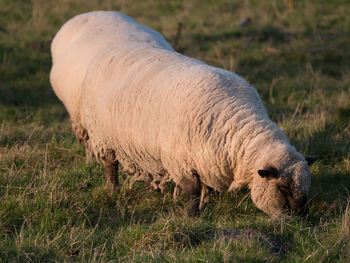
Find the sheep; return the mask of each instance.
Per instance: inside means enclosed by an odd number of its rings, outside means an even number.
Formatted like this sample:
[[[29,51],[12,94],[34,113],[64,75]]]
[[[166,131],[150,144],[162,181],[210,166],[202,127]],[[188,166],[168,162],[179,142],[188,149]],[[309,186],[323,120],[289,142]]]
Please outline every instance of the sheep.
[[[126,173],[132,175],[132,181],[147,181],[163,192],[165,184],[170,181],[175,183],[174,196],[178,193],[180,188],[186,193],[189,200],[189,210],[196,214],[208,200],[208,194],[212,189],[219,192],[239,190],[244,187],[250,188],[252,200],[258,208],[272,217],[284,215],[288,212],[304,212],[311,181],[307,160],[291,146],[285,134],[269,117],[256,90],[246,81],[234,73],[208,65],[198,60],[181,55],[163,43],[158,44],[159,34],[152,34],[157,43],[127,36],[136,30],[151,30],[144,27],[132,25],[129,29],[111,32],[107,30],[100,33],[98,39],[91,33],[81,43],[93,48],[94,53],[84,65],[83,81],[79,88],[80,101],[79,120],[89,136],[89,144],[94,154],[103,163],[108,178],[118,178],[116,169],[120,162]],[[119,16],[130,19],[118,13],[100,12],[102,22],[104,14]],[[96,52],[97,46],[107,42],[112,44],[105,45]],[[112,38],[125,39],[121,41],[112,42]],[[97,13],[87,13],[87,18]],[[118,179],[108,179],[116,184]],[[104,27],[103,21],[99,26]]]
[[[89,137],[81,117],[81,93],[83,80],[88,66],[93,57],[94,57],[105,48],[117,43],[135,41],[148,42],[150,45],[172,50],[170,45],[158,32],[139,24],[133,19],[121,13],[96,11],[76,16],[65,23],[61,28],[54,38],[51,45],[52,61],[52,67],[50,75],[50,79],[53,89],[58,97],[64,104],[70,116],[72,123],[72,128],[78,141],[86,147],[87,162],[93,156],[89,145]]]

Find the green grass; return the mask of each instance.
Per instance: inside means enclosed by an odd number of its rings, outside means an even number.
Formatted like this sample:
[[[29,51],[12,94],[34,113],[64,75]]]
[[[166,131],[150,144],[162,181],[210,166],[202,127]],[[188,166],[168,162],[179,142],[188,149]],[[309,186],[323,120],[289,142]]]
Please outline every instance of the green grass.
[[[209,1],[189,0],[185,1],[61,0],[0,0],[0,262],[211,262],[348,262],[350,257],[350,50],[350,4],[346,0],[300,1],[277,0],[259,1],[233,1],[227,0]],[[183,24],[177,50],[184,54],[235,72],[247,79],[258,91],[272,119],[285,130],[293,145],[304,155],[318,156],[319,159],[311,169],[312,177],[310,219],[272,220],[256,208],[245,191],[235,193],[213,194],[207,207],[198,217],[189,217],[184,209],[186,201],[183,195],[174,203],[171,194],[171,185],[164,196],[144,184],[135,184],[130,190],[127,176],[122,177],[123,186],[120,192],[112,193],[106,188],[102,168],[95,162],[85,164],[84,149],[76,143],[65,108],[53,93],[49,83],[51,60],[49,50],[50,41],[63,23],[75,14],[97,9],[107,9],[120,11],[161,32],[170,43],[174,43],[179,21]],[[277,236],[285,246],[285,254],[274,255],[258,244],[243,242],[224,242],[208,238],[208,234],[224,228],[252,228]],[[239,28],[236,24],[245,17],[253,19],[247,27]]]

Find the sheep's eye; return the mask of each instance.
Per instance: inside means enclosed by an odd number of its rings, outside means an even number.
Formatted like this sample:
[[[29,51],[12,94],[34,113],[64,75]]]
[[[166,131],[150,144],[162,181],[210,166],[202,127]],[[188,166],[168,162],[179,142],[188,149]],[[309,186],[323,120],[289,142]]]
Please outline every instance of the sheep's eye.
[[[279,189],[283,195],[288,196],[292,195],[291,194],[291,192],[289,188],[285,186],[279,186]]]

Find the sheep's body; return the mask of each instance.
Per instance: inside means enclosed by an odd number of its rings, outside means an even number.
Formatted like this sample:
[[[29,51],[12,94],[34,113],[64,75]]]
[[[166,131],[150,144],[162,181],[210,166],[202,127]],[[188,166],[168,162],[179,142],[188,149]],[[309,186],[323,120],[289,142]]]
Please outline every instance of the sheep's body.
[[[131,166],[148,174],[169,174],[175,182],[188,175],[195,169],[201,177],[201,181],[217,190],[227,190],[233,180],[233,175],[240,160],[236,158],[247,145],[243,145],[244,136],[256,134],[267,130],[271,133],[278,133],[285,139],[282,133],[268,118],[255,90],[239,77],[229,72],[209,66],[203,63],[167,50],[153,48],[141,43],[128,43],[114,46],[94,59],[86,76],[83,93],[83,109],[86,124],[97,154],[102,156],[107,148],[114,150],[119,161],[125,166]],[[102,142],[106,147],[99,147]],[[245,130],[240,130],[246,124]],[[256,126],[259,120],[261,125]]]
[[[208,187],[220,191],[234,190],[246,186],[252,188],[252,199],[259,208],[273,216],[281,214],[287,206],[300,208],[304,203],[310,184],[310,177],[306,161],[289,143],[284,133],[269,118],[256,90],[240,77],[225,70],[209,66],[202,62],[176,53],[162,41],[158,41],[159,34],[154,34],[154,42],[127,37],[135,28],[128,30],[101,33],[97,39],[92,33],[82,43],[93,48],[95,55],[91,56],[89,61],[84,61],[84,83],[79,85],[79,93],[82,99],[77,105],[81,105],[81,109],[77,108],[80,123],[86,128],[94,154],[106,165],[120,162],[128,173],[133,175],[135,180],[149,181],[157,188],[163,188],[165,182],[170,180],[187,192],[191,202],[196,206],[205,201]],[[282,184],[293,192],[284,195],[278,190]],[[110,40],[110,46],[104,45],[98,52],[96,47]],[[90,12],[86,17],[97,15]],[[275,176],[266,179],[266,174]],[[113,42],[112,38],[123,39]]]
[[[128,16],[115,12],[102,12],[100,11],[79,15],[73,18],[63,25],[53,40],[51,47],[53,65],[52,68],[50,78],[52,86],[56,94],[66,107],[71,119],[73,129],[79,141],[87,145],[88,135],[81,117],[81,95],[83,79],[85,78],[87,68],[91,61],[97,54],[110,46],[118,43],[134,41],[146,42],[151,46],[156,46],[172,50],[172,48],[164,38],[159,33],[140,24]]]

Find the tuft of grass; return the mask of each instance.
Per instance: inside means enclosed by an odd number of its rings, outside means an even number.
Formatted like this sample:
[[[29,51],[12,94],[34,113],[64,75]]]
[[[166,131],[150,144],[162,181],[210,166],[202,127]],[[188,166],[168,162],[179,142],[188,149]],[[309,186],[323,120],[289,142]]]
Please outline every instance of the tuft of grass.
[[[111,0],[107,1],[60,0],[56,1],[36,0],[0,0],[0,262],[250,262],[348,262],[350,255],[350,215],[349,211],[350,167],[350,55],[350,5],[346,0],[298,1],[283,0],[253,1],[231,1],[227,0],[209,1],[190,0],[154,1],[150,0],[136,1]],[[75,142],[67,112],[52,90],[49,83],[50,59],[50,42],[62,24],[76,14],[101,9],[121,11],[133,17],[140,22],[161,32],[172,45],[176,40],[178,52],[237,73],[249,81],[258,91],[272,119],[285,131],[293,145],[304,155],[317,156],[318,160],[311,168],[310,215],[308,219],[272,220],[255,207],[247,190],[233,193],[212,194],[208,205],[198,217],[189,217],[185,209],[185,197],[181,195],[176,203],[172,200],[170,184],[164,196],[139,182],[130,189],[128,177],[121,174],[122,188],[118,193],[111,193],[105,186],[102,168],[95,162],[85,164],[84,149]],[[274,254],[256,242],[235,241],[225,242],[211,238],[211,234],[222,229],[243,229],[252,228],[277,237],[284,245],[286,253]],[[239,27],[237,23],[248,17],[252,20],[246,27]],[[177,37],[178,23],[182,23],[181,36]]]

